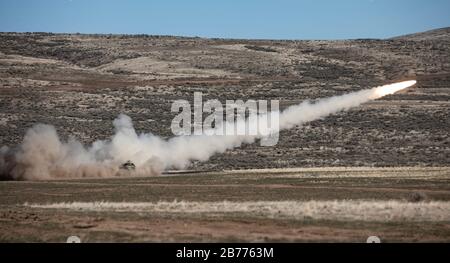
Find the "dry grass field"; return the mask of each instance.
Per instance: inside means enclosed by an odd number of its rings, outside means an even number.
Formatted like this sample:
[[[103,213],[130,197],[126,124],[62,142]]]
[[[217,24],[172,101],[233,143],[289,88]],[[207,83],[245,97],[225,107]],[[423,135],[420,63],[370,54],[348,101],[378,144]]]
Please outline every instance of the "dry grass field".
[[[92,179],[57,181],[1,182],[0,187],[0,241],[15,241],[64,242],[68,236],[77,235],[85,242],[164,242],[177,241],[220,242],[224,241],[263,242],[364,242],[368,236],[377,235],[385,242],[450,242],[450,168],[340,168],[260,170],[201,173],[140,178]]]

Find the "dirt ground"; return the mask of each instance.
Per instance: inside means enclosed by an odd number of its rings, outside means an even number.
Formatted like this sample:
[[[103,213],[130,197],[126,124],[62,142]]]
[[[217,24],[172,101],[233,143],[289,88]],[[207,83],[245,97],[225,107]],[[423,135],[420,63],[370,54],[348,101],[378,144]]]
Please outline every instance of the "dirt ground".
[[[124,178],[21,182],[0,182],[0,241],[64,242],[68,236],[77,235],[85,242],[169,242],[173,241],[190,242],[236,242],[365,242],[368,236],[377,235],[385,242],[450,242],[450,209],[427,210],[425,219],[416,216],[399,218],[373,218],[361,219],[362,214],[370,214],[370,209],[363,213],[352,208],[352,202],[374,202],[374,208],[381,205],[380,211],[387,210],[390,214],[401,213],[403,205],[414,205],[416,210],[433,206],[436,202],[446,205],[450,202],[450,168],[404,168],[357,168],[283,169],[202,173],[139,178]],[[276,202],[293,201],[292,210],[301,209],[294,217],[282,216],[287,210],[268,214],[266,210],[233,211],[220,208],[224,200],[234,204],[257,202],[268,205],[262,208],[271,209]],[[328,213],[333,203],[314,214],[299,206],[302,202],[319,202],[334,201],[343,203],[345,218],[333,217],[334,213]],[[124,210],[69,208],[73,202],[89,205],[96,202],[124,205]],[[168,207],[173,203],[184,202],[176,208],[140,209],[136,210],[125,208],[134,204],[155,204],[159,202],[169,202]],[[194,212],[188,205],[196,203],[201,205],[208,201],[209,208]],[[53,205],[68,206],[64,208],[38,207],[34,205]],[[389,203],[393,200],[400,204],[389,210]],[[442,217],[435,219],[428,217],[438,212]]]

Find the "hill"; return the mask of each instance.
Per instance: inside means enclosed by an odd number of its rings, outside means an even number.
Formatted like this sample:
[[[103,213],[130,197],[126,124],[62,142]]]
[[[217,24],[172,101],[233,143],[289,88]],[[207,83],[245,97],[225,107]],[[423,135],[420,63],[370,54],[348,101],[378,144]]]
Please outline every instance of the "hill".
[[[406,40],[421,41],[425,40],[430,41],[450,41],[450,27],[446,27],[446,28],[435,29],[429,31],[406,35],[393,38],[394,39],[401,39]]]
[[[37,122],[55,125],[64,140],[73,135],[86,143],[108,138],[113,133],[112,121],[120,112],[131,116],[138,131],[159,134],[165,138],[172,137],[170,126],[175,114],[171,112],[171,103],[177,99],[193,100],[193,91],[202,91],[205,99],[246,99],[279,99],[282,109],[305,100],[332,96],[406,79],[416,78],[419,85],[406,91],[346,112],[339,113],[281,133],[279,144],[274,148],[249,145],[215,156],[207,162],[194,164],[194,168],[211,169],[224,169],[337,166],[450,166],[450,142],[450,46],[447,39],[448,28],[385,40],[301,41],[215,39],[136,35],[100,35],[25,33],[0,33],[0,146],[20,143],[27,129]],[[435,41],[413,41],[410,39],[431,39]]]

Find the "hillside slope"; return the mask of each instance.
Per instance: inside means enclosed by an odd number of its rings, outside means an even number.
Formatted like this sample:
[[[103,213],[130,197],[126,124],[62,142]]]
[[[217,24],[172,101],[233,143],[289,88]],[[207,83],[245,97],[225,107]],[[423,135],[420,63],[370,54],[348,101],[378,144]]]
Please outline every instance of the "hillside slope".
[[[428,32],[386,40],[312,41],[275,41],[189,38],[162,36],[93,35],[28,33],[0,33],[0,146],[20,144],[26,130],[37,122],[54,124],[64,140],[73,135],[86,143],[108,138],[113,133],[112,121],[120,112],[132,116],[138,132],[151,132],[167,138],[172,136],[170,125],[175,114],[171,112],[171,103],[177,99],[193,100],[194,91],[202,91],[205,99],[220,99],[224,104],[226,99],[279,99],[282,108],[310,99],[332,96],[401,80],[415,78],[419,85],[406,91],[324,119],[281,133],[279,144],[274,148],[249,145],[215,156],[208,162],[193,166],[206,169],[227,169],[328,166],[450,166],[450,46],[448,40],[448,28]],[[414,41],[433,38],[433,41]]]

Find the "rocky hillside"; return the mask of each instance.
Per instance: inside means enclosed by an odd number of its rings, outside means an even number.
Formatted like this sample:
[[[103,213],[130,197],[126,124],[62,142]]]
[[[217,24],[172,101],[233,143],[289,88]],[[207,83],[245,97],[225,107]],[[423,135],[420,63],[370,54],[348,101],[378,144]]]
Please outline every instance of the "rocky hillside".
[[[223,102],[227,99],[279,99],[283,108],[304,100],[337,95],[400,80],[416,78],[419,85],[406,91],[346,112],[340,113],[282,133],[277,147],[262,147],[250,145],[215,156],[209,162],[194,165],[206,169],[229,169],[275,167],[348,166],[450,165],[450,38],[449,28],[384,40],[312,41],[276,41],[192,38],[138,35],[99,35],[24,33],[0,33],[0,145],[14,145],[20,142],[27,128],[38,122],[54,124],[64,140],[74,135],[86,144],[112,135],[112,120],[121,112],[132,117],[138,130],[171,138],[170,124],[175,114],[169,110],[174,99],[192,99],[195,91],[203,91],[204,99],[213,98]]]

